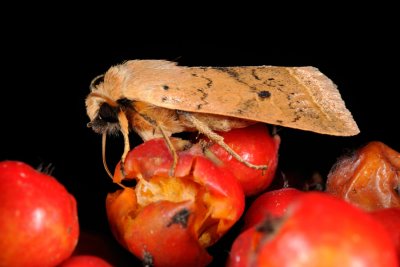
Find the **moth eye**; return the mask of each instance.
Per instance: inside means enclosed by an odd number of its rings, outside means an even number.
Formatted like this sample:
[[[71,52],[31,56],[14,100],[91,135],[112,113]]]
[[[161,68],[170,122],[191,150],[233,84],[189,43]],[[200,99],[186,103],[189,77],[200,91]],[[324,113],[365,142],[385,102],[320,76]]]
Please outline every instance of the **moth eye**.
[[[104,74],[100,75],[99,75],[94,78],[91,82],[90,85],[90,89],[93,90],[97,89],[97,87],[100,83],[104,82]]]
[[[98,114],[98,118],[106,122],[114,123],[118,122],[118,115],[117,108],[113,107],[112,107],[107,103],[103,103],[100,107]]]

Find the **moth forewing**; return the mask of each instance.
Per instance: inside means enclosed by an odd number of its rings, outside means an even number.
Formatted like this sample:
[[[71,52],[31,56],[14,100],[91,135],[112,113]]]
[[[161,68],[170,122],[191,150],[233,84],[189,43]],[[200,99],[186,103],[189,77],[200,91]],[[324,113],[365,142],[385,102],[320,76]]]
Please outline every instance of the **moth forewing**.
[[[315,67],[286,67],[264,66],[230,67],[182,67],[170,62],[155,60],[133,60],[119,66],[127,73],[125,85],[122,89],[124,95],[130,99],[151,103],[155,106],[192,112],[214,114],[245,119],[325,134],[343,136],[349,136],[358,134],[359,130],[351,114],[345,105],[335,84]]]
[[[210,139],[229,149],[223,141],[214,131],[227,131],[233,128],[244,127],[256,122],[261,122],[325,134],[341,136],[349,136],[357,134],[359,130],[350,112],[346,107],[335,84],[315,67],[285,67],[263,66],[227,67],[191,67],[177,66],[175,62],[160,60],[132,60],[110,68],[105,74],[103,82],[93,87],[86,100],[87,112],[93,128],[98,132],[108,132],[119,128],[125,137],[125,156],[129,148],[126,144],[128,129],[134,130],[145,140],[162,136],[167,137],[174,133],[196,130],[206,134]],[[120,122],[126,117],[128,124]],[[234,152],[230,151],[236,158],[241,159]]]

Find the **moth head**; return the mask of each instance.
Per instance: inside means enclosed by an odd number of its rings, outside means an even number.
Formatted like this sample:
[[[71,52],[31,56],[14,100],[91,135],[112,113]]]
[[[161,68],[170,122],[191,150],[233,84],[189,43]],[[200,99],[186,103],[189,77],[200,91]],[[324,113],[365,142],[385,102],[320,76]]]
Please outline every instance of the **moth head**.
[[[97,115],[88,123],[88,127],[92,128],[92,130],[96,132],[101,134],[105,133],[110,134],[115,134],[120,131],[120,127],[118,118],[118,114],[119,110],[118,107],[110,105],[109,103],[105,102],[104,102],[99,105]]]
[[[90,85],[91,93],[87,96],[86,101],[86,105],[87,113],[90,119],[88,125],[94,132],[102,134],[114,134],[120,132],[120,125],[118,117],[118,113],[122,111],[119,102],[115,101],[110,97],[105,94],[103,79],[104,79],[104,75],[100,75],[93,79]]]
[[[104,75],[100,75],[93,79],[90,85],[91,92],[87,97],[85,102],[87,111],[90,121],[87,126],[96,132],[102,134],[102,154],[104,167],[111,178],[114,178],[107,166],[105,156],[106,138],[107,134],[114,134],[121,132],[124,138],[124,152],[121,158],[121,165],[122,167],[126,156],[130,149],[128,134],[129,132],[129,123],[128,119],[134,111],[133,106],[133,101],[123,97],[112,97],[113,88],[104,83]]]

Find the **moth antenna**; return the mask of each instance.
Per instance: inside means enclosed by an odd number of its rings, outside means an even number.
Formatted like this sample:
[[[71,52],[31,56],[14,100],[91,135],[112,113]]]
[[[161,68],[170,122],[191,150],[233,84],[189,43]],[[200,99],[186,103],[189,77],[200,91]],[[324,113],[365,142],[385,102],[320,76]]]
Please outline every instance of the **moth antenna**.
[[[96,92],[92,92],[88,95],[91,97],[95,97],[103,99],[107,103],[112,107],[116,107],[118,106],[117,102],[106,96],[98,93]]]
[[[92,79],[92,80],[89,87],[91,91],[95,90],[96,89],[95,84],[99,82],[98,81],[103,78],[104,78],[104,76],[106,75],[102,74],[100,75],[99,75]]]
[[[109,177],[113,180],[113,176],[108,167],[106,160],[106,140],[107,134],[106,132],[102,134],[102,157],[103,165]],[[123,188],[127,188],[125,186],[120,183],[116,183]]]
[[[105,131],[102,135],[102,157],[103,165],[109,177],[113,180],[113,176],[110,171],[107,164],[106,159],[106,140],[107,134]]]
[[[176,64],[180,63],[177,61],[179,60],[184,57],[181,55],[179,56],[178,56],[171,60],[171,61],[176,62],[178,63]]]

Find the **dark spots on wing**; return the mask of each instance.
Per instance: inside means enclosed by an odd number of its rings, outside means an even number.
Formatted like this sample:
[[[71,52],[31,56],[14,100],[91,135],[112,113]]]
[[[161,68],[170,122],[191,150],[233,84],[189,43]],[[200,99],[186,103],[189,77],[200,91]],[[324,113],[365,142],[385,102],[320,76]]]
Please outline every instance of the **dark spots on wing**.
[[[236,80],[240,81],[239,80],[239,76],[240,77],[239,73],[234,70],[234,69],[226,67],[220,67],[216,68],[216,69],[228,74],[230,76]]]
[[[237,114],[250,113],[254,110],[254,106],[257,105],[255,99],[249,99],[245,101],[243,101],[240,105],[240,106],[236,111]]]
[[[281,124],[284,122],[281,120],[276,120],[276,123]]]
[[[212,87],[213,83],[212,79],[209,78],[204,76],[202,76],[200,77],[204,79],[208,82],[206,84],[207,88],[208,88]]]
[[[208,78],[207,81],[208,79],[208,83],[205,85],[209,88],[212,86],[213,82],[212,80]]]
[[[297,100],[295,101],[292,100],[288,102],[288,107],[293,110],[295,116],[291,122],[294,123],[298,121],[302,118],[315,119],[319,119],[320,117],[317,111],[312,108],[313,107],[308,106],[305,102]]]
[[[198,88],[197,90],[200,94],[201,93],[200,99],[203,103],[202,104],[198,104],[197,109],[200,110],[204,104],[205,105],[208,104],[207,97],[208,97],[208,93],[203,89],[202,88]]]
[[[167,97],[165,96],[164,95],[161,99],[161,102],[166,102],[167,101]]]
[[[261,98],[263,100],[270,97],[271,95],[271,93],[269,91],[265,90],[261,91],[260,91],[257,93],[260,99]]]
[[[163,85],[162,87],[166,92],[169,88],[169,86],[167,85]]]
[[[199,76],[195,73],[190,74],[194,77],[198,77]]]
[[[171,220],[167,225],[167,227],[169,227],[174,224],[178,224],[185,228],[187,227],[189,218],[190,212],[187,208],[183,208],[183,209],[179,211],[175,214],[174,215]]]
[[[203,90],[205,89],[199,88],[196,90],[201,93],[203,96],[200,98],[206,98],[207,97],[207,93]]]
[[[298,122],[296,121],[300,120],[303,115],[303,110],[300,106],[299,108],[300,101],[296,100],[297,101],[292,101],[292,97],[293,98],[291,95],[287,95],[287,99],[289,100],[288,105],[289,108],[293,110],[294,110],[294,115],[295,117],[290,121],[293,123]]]
[[[296,94],[292,92],[292,93],[287,94],[287,96],[286,96],[288,100],[291,100],[295,98],[296,96]],[[295,101],[298,103],[299,103],[299,101]]]
[[[287,99],[289,100],[288,105],[290,109],[298,109],[303,106],[299,100],[297,100],[293,101],[292,96],[291,98],[288,94]]]
[[[253,77],[257,80],[261,80],[261,78],[257,75],[256,70],[257,69],[252,69],[251,73]]]
[[[275,78],[270,77],[263,81],[263,85],[264,84],[270,87],[277,87],[277,83],[280,81],[276,81]]]
[[[250,89],[250,92],[256,92],[257,90],[257,88],[256,87],[249,84],[245,81],[241,79],[240,74],[232,68],[222,67],[218,67],[220,68],[215,68],[215,69],[228,74],[228,75],[236,81],[246,86]]]
[[[208,96],[208,89],[210,89],[213,85],[213,80],[205,76],[201,75],[200,74],[200,78],[204,79],[206,83],[205,86],[205,87],[196,89],[200,94],[200,101],[203,103],[197,104],[197,110],[198,110],[202,109],[203,105],[205,105],[209,104],[207,100]],[[200,69],[202,69],[206,70],[208,68],[204,68],[200,67]],[[199,77],[196,73],[196,75],[191,74],[194,75],[192,76]]]
[[[298,120],[302,118],[300,117],[302,116],[298,115],[298,113],[295,113],[296,116],[295,117],[292,121],[292,123],[294,123],[298,121]]]

